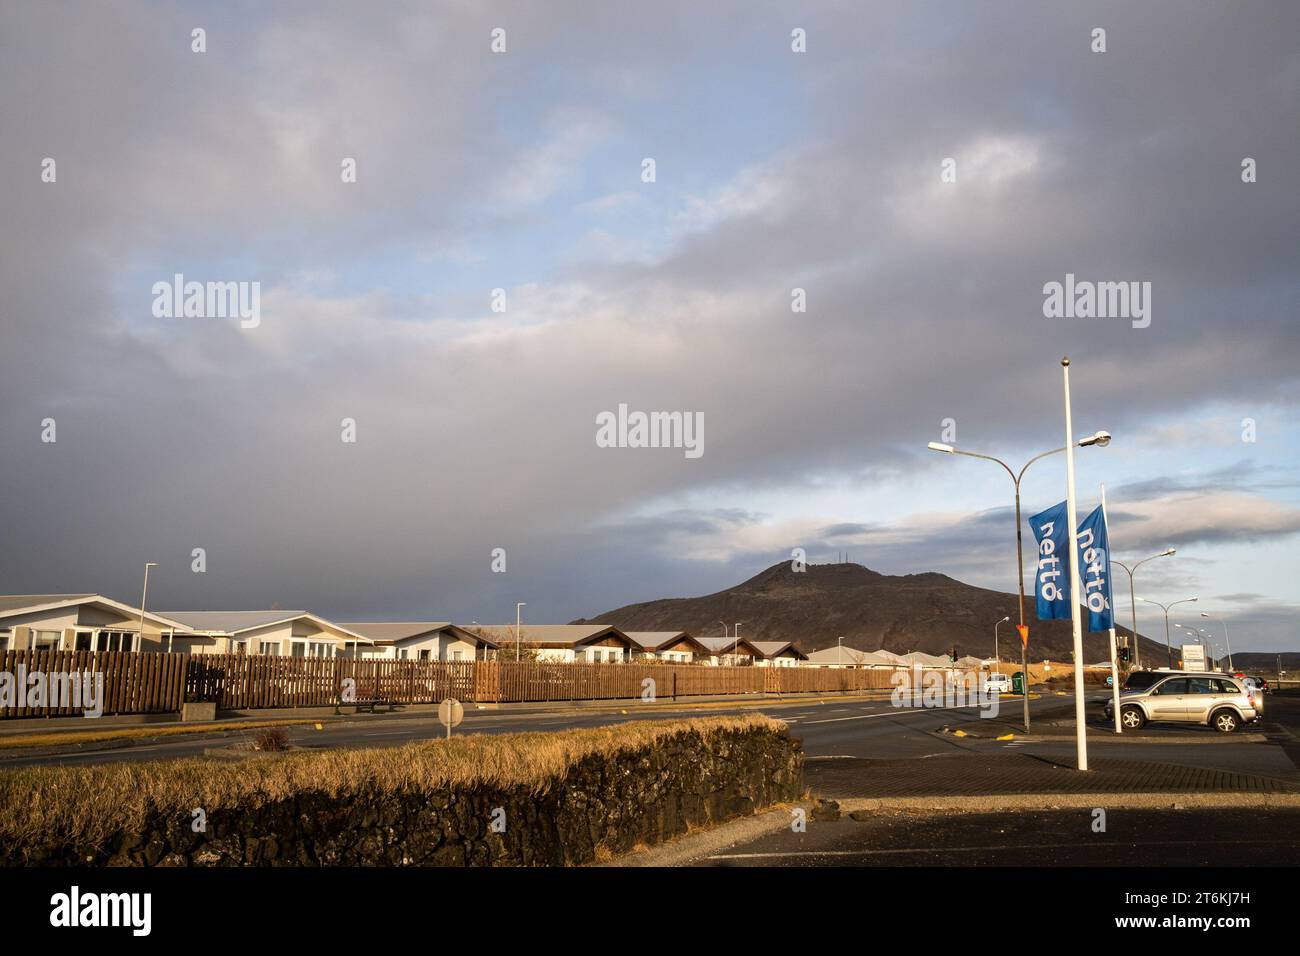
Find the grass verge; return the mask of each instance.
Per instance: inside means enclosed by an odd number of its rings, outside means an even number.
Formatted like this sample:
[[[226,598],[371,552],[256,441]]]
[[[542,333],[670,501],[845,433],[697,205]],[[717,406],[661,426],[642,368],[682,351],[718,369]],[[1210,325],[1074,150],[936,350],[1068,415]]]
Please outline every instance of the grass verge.
[[[95,845],[115,832],[144,830],[150,816],[173,814],[187,817],[192,809],[250,808],[312,790],[333,797],[360,791],[439,790],[476,787],[524,788],[536,794],[582,759],[595,754],[612,754],[655,745],[675,735],[693,733],[709,739],[733,731],[784,729],[784,723],[761,715],[703,717],[692,720],[640,721],[610,727],[494,735],[470,735],[391,748],[340,749],[257,756],[233,765],[195,758],[76,766],[47,766],[0,770],[0,843],[22,844],[57,834],[60,841]]]

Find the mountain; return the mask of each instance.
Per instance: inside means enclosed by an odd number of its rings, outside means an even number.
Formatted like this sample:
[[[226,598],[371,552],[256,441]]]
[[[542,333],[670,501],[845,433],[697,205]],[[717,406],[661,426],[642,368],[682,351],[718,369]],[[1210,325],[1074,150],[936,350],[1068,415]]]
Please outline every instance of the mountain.
[[[1007,615],[1012,620],[998,630],[1000,656],[1005,660],[1019,659],[1018,637],[1012,624],[1018,620],[1017,595],[977,588],[936,572],[887,576],[857,564],[807,565],[803,572],[794,571],[789,562],[782,562],[731,588],[701,597],[663,599],[630,605],[573,623],[606,623],[624,630],[687,630],[699,636],[722,636],[722,623],[742,622],[740,636],[753,640],[790,640],[806,652],[835,646],[840,635],[848,647],[904,653],[917,650],[932,654],[948,654],[955,644],[958,655],[993,656],[994,623]],[[1026,618],[1030,631],[1030,659],[1068,661],[1073,654],[1070,621],[1036,621],[1032,592],[1026,597]],[[1106,634],[1084,632],[1085,662],[1095,663],[1110,659]],[[1142,638],[1142,662],[1163,665],[1167,657],[1164,644]],[[1129,629],[1117,627],[1117,634],[1128,635]],[[1128,607],[1122,607],[1118,617],[1127,617]]]
[[[1283,670],[1290,675],[1300,673],[1300,653],[1294,652],[1241,652],[1233,654],[1233,663],[1237,670],[1253,671],[1270,674],[1276,673],[1279,659]]]

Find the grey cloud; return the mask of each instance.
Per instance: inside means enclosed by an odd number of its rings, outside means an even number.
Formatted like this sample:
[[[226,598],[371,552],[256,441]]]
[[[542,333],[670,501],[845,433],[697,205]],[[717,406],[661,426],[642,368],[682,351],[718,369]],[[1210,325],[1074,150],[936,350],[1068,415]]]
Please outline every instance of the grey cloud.
[[[1133,431],[1208,398],[1296,407],[1295,255],[1300,202],[1283,167],[1299,127],[1295,7],[1261,3],[1245,18],[1173,4],[1102,5],[1113,48],[1101,61],[1084,52],[1092,15],[1020,2],[978,12],[958,3],[879,11],[820,4],[807,11],[813,53],[793,68],[783,47],[790,17],[781,5],[668,6],[660,16],[608,5],[439,9],[402,3],[385,19],[344,4],[287,8],[274,16],[208,12],[211,53],[198,63],[187,50],[192,9],[149,4],[70,8],[18,2],[0,12],[4,236],[0,424],[5,442],[0,576],[12,590],[89,589],[131,596],[143,561],[164,558],[157,585],[172,606],[280,603],[350,614],[430,612],[493,617],[525,594],[536,614],[565,619],[632,600],[727,586],[761,554],[710,562],[674,560],[659,544],[675,535],[724,537],[763,519],[742,506],[746,492],[806,486],[825,473],[888,481],[924,464],[919,450],[947,415],[957,418],[963,442],[1049,448],[1058,438],[1032,408],[1056,388],[1060,353],[1075,355],[1078,418]],[[388,288],[387,264],[482,247],[547,213],[487,203],[525,151],[545,141],[551,110],[588,110],[627,131],[658,105],[673,113],[668,136],[693,140],[692,83],[734,83],[738,103],[786,145],[769,154],[716,156],[720,168],[749,169],[740,195],[702,193],[717,208],[652,264],[574,264],[503,319],[466,332],[464,290]],[[255,336],[220,327],[146,324],[122,289],[154,280],[158,263],[219,263],[263,277],[274,316]],[[812,545],[837,551],[861,537],[888,572],[942,568],[992,580],[985,530],[1010,526],[1007,511],[976,514],[938,543],[921,530],[831,523]],[[594,414],[618,404],[704,411],[708,453],[699,461],[605,453],[592,444]],[[1157,312],[1151,328],[1054,323],[1041,317],[1041,284],[1064,274],[1153,280]],[[1039,163],[1006,183],[967,168],[968,150],[989,139],[1034,145]],[[705,516],[676,512],[628,523],[623,514],[684,492],[729,488],[742,507]],[[773,116],[755,79],[789,84],[797,110]],[[513,52],[496,60],[483,55],[493,15],[509,21]],[[362,175],[355,194],[336,189],[338,157],[356,154]],[[935,193],[940,158],[959,158],[958,189]],[[1245,188],[1234,172],[1242,154],[1261,157],[1261,182]],[[59,186],[42,189],[35,166],[44,154],[60,157]],[[211,571],[201,580],[187,571],[190,547],[209,547]],[[45,414],[59,418],[58,446],[35,443]],[[511,573],[490,575],[487,552],[508,547]],[[358,445],[337,441],[342,416],[358,419]],[[809,313],[789,312],[791,286],[808,288]],[[1137,500],[1171,488],[1154,482],[1126,489]],[[666,171],[659,186],[682,201],[687,191]],[[1230,486],[1227,474],[1202,476],[1202,491]]]

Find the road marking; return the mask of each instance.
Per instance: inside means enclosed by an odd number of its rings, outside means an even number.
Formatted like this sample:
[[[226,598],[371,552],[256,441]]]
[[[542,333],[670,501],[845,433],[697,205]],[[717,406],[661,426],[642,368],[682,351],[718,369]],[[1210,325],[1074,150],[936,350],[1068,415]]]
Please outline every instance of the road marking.
[[[885,712],[809,721],[808,725],[842,721],[914,714],[938,713],[943,712],[978,709],[976,705],[962,708],[901,708]]]
[[[820,760],[843,759],[860,759],[851,755],[817,755],[806,757],[806,760]]]

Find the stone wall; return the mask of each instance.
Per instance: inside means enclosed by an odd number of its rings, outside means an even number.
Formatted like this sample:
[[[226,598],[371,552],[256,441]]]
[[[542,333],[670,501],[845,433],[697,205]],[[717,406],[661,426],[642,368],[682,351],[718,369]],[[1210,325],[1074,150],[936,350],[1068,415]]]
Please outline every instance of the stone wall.
[[[153,814],[141,832],[118,832],[98,846],[61,845],[52,833],[41,846],[6,847],[0,851],[6,864],[143,866],[338,865],[420,866],[549,865],[583,864],[783,802],[796,801],[803,793],[803,756],[799,743],[778,725],[702,733],[683,723],[683,730],[649,745],[588,755],[534,792],[481,788],[369,792],[365,789],[334,795],[308,789],[249,809],[214,808],[206,814],[206,832],[194,833],[189,812]],[[494,816],[505,832],[493,832]]]

